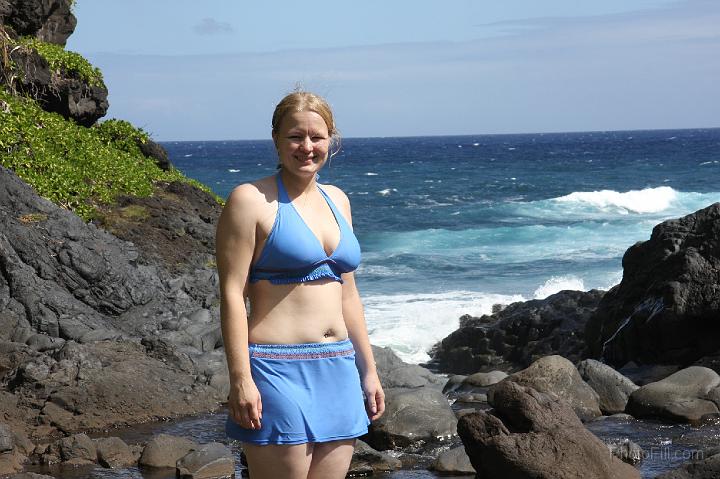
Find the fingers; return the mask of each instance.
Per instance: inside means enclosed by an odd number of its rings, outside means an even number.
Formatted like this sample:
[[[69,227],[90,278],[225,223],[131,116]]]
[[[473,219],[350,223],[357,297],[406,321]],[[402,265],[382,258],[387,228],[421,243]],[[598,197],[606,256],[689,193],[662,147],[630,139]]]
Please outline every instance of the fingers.
[[[255,404],[249,403],[244,405],[234,406],[230,408],[230,415],[233,421],[241,427],[248,429],[261,429],[262,409],[261,401],[259,399]]]
[[[382,416],[385,410],[384,391],[380,388],[375,391],[375,393],[369,396],[370,411],[372,413],[370,416],[370,420],[373,421],[377,419]],[[370,400],[371,396],[373,400]]]

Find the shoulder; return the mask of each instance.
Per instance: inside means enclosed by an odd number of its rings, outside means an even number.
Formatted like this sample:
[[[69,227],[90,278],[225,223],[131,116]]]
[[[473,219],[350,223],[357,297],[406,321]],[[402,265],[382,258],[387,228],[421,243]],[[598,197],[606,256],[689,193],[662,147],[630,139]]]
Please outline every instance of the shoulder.
[[[250,221],[256,221],[259,214],[273,202],[277,197],[277,192],[273,189],[272,177],[266,177],[253,182],[240,184],[233,189],[228,196],[221,215],[221,221],[233,223],[246,223]]]
[[[337,206],[344,209],[350,209],[350,202],[348,197],[341,189],[336,186],[328,184],[321,185],[322,189],[326,192]]]

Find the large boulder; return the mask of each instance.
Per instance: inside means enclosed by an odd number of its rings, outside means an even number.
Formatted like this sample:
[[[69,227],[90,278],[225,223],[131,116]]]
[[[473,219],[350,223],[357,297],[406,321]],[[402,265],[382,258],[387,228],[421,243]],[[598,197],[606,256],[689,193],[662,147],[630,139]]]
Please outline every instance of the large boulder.
[[[476,471],[472,465],[464,447],[465,446],[459,446],[447,450],[440,454],[433,463],[430,468],[435,471],[441,474],[466,475],[475,475]]]
[[[630,394],[638,388],[632,381],[610,367],[596,360],[589,359],[579,362],[577,368],[581,378],[598,394],[599,400],[599,407],[603,414],[609,415],[624,412]]]
[[[121,468],[129,466],[135,463],[135,456],[129,446],[121,439],[117,437],[108,437],[96,440],[97,461],[104,467],[109,468]]]
[[[583,334],[588,320],[598,304],[604,293],[598,290],[586,291],[562,291],[544,299],[513,303],[496,313],[479,317],[463,316],[459,328],[433,347],[431,366],[445,372],[460,374],[470,374],[495,370],[513,371],[525,368],[540,357],[556,354],[561,355],[575,362],[586,357],[587,353]]]
[[[348,473],[352,476],[357,476],[372,475],[376,473],[391,472],[399,469],[403,466],[400,460],[385,453],[374,449],[362,440],[356,440],[353,456]]]
[[[492,403],[494,408],[491,413],[480,411],[464,415],[459,420],[458,431],[471,462],[480,477],[555,479],[574,479],[580,477],[619,479],[640,478],[640,473],[636,469],[610,454],[606,445],[583,426],[570,406],[558,398],[506,380],[495,387]]]
[[[640,363],[691,364],[706,355],[715,353],[718,349],[717,339],[720,335],[720,290],[717,285],[720,274],[720,202],[681,218],[666,221],[654,227],[649,241],[637,243],[628,249],[623,258],[623,280],[604,296],[587,328],[587,338],[592,357],[601,357],[608,363],[617,368],[632,360]]]
[[[412,389],[392,388],[386,390],[386,409],[384,414],[370,425],[367,442],[374,448],[380,450],[408,447],[421,443],[430,443],[444,441],[449,439],[456,434],[456,428],[457,420],[445,397],[438,389],[429,387]]]
[[[512,381],[521,385],[528,386],[540,392],[553,394],[568,403],[573,409],[581,420],[586,421],[601,415],[598,395],[588,384],[584,382],[574,365],[570,361],[560,356],[554,355],[538,359],[527,368],[511,375],[505,380],[490,388],[488,395],[489,401],[493,402],[493,396],[499,385],[506,381]]]
[[[720,384],[720,376],[713,370],[697,366],[693,366],[682,370],[660,381],[648,384],[639,388],[631,394],[626,408],[627,412],[638,418],[657,417],[675,421],[696,423],[700,421],[703,415],[720,413],[719,405],[720,401],[720,396],[718,388]]]

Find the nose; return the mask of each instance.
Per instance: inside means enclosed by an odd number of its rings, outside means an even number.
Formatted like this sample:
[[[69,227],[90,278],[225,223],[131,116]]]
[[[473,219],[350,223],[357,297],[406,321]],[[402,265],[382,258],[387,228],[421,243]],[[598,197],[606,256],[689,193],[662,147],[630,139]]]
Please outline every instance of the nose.
[[[313,147],[312,139],[308,136],[306,136],[302,141],[301,143],[301,147],[306,151],[311,151]]]

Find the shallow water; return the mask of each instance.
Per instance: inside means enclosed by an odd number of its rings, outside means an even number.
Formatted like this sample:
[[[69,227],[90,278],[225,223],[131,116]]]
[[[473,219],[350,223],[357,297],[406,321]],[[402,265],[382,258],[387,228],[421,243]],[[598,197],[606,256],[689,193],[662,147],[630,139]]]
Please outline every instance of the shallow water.
[[[642,478],[653,478],[661,473],[678,467],[692,457],[702,457],[702,449],[720,444],[720,424],[710,424],[699,426],[610,417],[585,424],[589,430],[606,442],[628,439],[640,445],[643,450],[643,461],[639,467]],[[187,437],[201,443],[216,441],[228,444],[235,454],[237,478],[245,471],[240,461],[240,449],[238,443],[227,440],[224,434],[224,411],[170,422],[153,423],[126,429],[109,430],[106,435],[120,437],[129,444],[145,442],[154,434],[164,433]],[[151,472],[134,467],[123,469],[111,470],[98,467],[64,468],[57,466],[52,468],[33,467],[28,470],[51,474],[62,479],[110,479],[119,478],[142,479],[175,479],[175,469]],[[386,474],[377,474],[371,477],[386,479],[419,479],[472,477],[455,475],[440,475],[426,469],[406,469]],[[417,467],[427,467],[433,458],[416,456]]]

